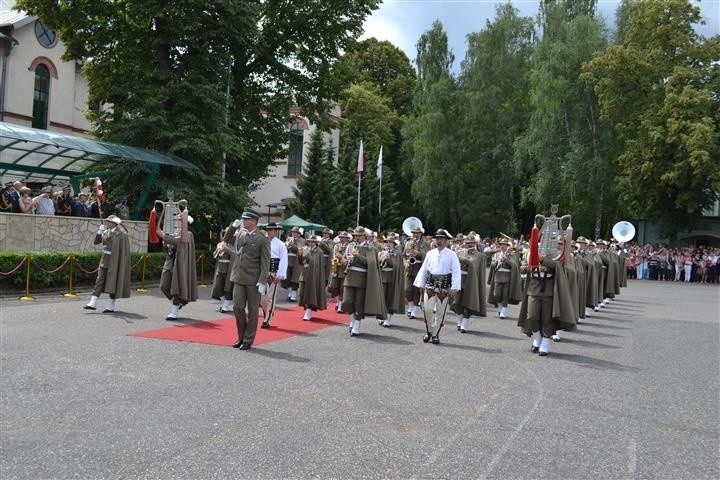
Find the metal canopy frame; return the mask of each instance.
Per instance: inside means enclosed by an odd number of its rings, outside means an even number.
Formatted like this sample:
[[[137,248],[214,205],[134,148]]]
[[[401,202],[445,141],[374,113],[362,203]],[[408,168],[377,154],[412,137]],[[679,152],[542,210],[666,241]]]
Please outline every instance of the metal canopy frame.
[[[199,170],[195,165],[177,156],[146,149],[117,144],[45,130],[41,130],[0,121],[0,176],[6,175],[23,177],[27,181],[52,183],[59,179],[67,179],[72,185],[75,191],[79,191],[79,180],[103,175],[108,172],[92,171],[100,161],[127,160],[148,164],[150,172],[144,186],[144,190],[138,199],[137,206],[144,205],[149,195],[149,189],[156,177],[161,165],[192,170]]]

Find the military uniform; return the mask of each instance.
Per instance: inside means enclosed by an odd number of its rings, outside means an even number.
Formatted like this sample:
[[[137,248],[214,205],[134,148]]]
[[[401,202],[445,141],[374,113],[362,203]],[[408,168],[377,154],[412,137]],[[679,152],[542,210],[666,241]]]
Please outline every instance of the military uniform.
[[[486,255],[477,249],[477,238],[475,232],[470,232],[465,238],[465,246],[456,250],[461,270],[461,281],[460,290],[457,294],[452,304],[452,308],[457,316],[457,329],[465,334],[469,328],[470,317],[474,315],[483,317],[487,315],[485,298],[486,294],[485,288],[486,278]]]
[[[302,273],[300,278],[299,295],[299,305],[305,308],[303,320],[307,321],[311,319],[312,311],[323,310],[327,309],[326,288],[327,281],[326,274],[326,263],[325,256],[329,254],[331,248],[318,237],[313,237],[308,240],[306,245],[300,249],[297,259],[298,265],[302,267]]]
[[[302,274],[302,267],[297,264],[298,250],[306,244],[305,240],[300,234],[300,230],[298,227],[294,227],[291,231],[291,237],[286,241],[286,245],[288,257],[288,272],[287,277],[282,284],[283,288],[288,290],[288,300],[293,302],[297,300],[297,290],[299,286],[300,275]]]
[[[266,293],[261,296],[260,307],[263,313],[263,321],[260,328],[269,328],[272,317],[274,313],[278,284],[287,277],[287,268],[288,260],[287,249],[284,243],[277,237],[277,233],[280,228],[275,222],[270,222],[265,228],[270,239],[270,253],[271,257],[269,274],[267,281],[268,287]]]
[[[363,227],[357,227],[353,234],[357,242],[355,245],[349,247],[344,264],[341,268],[346,268],[343,297],[343,312],[350,314],[350,336],[357,336],[360,332],[360,323],[366,314],[378,316],[382,319],[386,318],[386,309],[383,301],[379,267],[377,259],[377,250],[365,241],[366,232]]]
[[[404,266],[402,250],[399,247],[399,241],[396,235],[391,233],[385,238],[386,246],[378,255],[379,264],[384,301],[387,312],[387,318],[383,319],[379,318],[379,324],[385,327],[390,327],[392,323],[392,315],[398,312],[402,312],[404,308]]]
[[[236,320],[238,339],[233,347],[243,349],[249,349],[253,342],[256,334],[260,301],[267,288],[267,280],[270,269],[270,239],[255,226],[260,214],[249,209],[242,213],[242,219],[254,225],[250,231],[244,230],[236,237],[235,233],[242,223],[237,219],[227,230],[225,241],[235,250],[236,256],[231,275],[231,280],[233,284],[233,310]]]
[[[104,293],[108,293],[110,298],[104,312],[113,312],[115,308],[115,299],[120,298],[130,298],[131,267],[130,262],[130,244],[126,230],[121,226],[121,219],[111,215],[106,221],[107,225],[102,225],[95,236],[94,244],[102,244],[102,256],[99,264],[97,277],[90,301],[84,308],[95,311],[98,298]]]
[[[414,282],[419,272],[425,256],[430,249],[430,244],[422,237],[424,230],[419,227],[412,230],[413,238],[407,241],[404,248],[404,256],[406,264],[405,271],[405,298],[407,302],[407,315],[411,318],[419,318],[423,315],[420,306],[422,290],[414,286]]]
[[[488,297],[488,303],[495,305],[497,307],[499,303],[501,307],[499,313],[500,318],[507,318],[507,308],[509,304],[516,304],[520,303],[522,296],[520,270],[519,262],[517,256],[509,250],[511,243],[507,240],[501,240],[498,244],[506,246],[506,250],[496,252],[493,257],[490,269],[490,276],[487,283],[492,287]]]
[[[172,304],[165,320],[176,320],[180,309],[189,303],[197,301],[197,280],[194,238],[193,233],[187,230],[187,224],[193,223],[186,210],[179,214],[188,218],[180,222],[184,225],[178,238],[161,231],[158,232],[163,242],[163,248],[167,253],[161,276],[160,288],[163,293]]]
[[[216,262],[211,295],[211,298],[220,300],[219,311],[222,313],[229,313],[232,300],[232,295],[233,285],[230,279],[230,275],[235,258],[234,249],[225,248],[225,244],[221,241],[216,248],[215,258]]]
[[[331,267],[331,277],[328,286],[328,291],[337,303],[335,308],[338,312],[342,311],[342,297],[344,286],[345,274],[345,267],[343,264],[343,258],[350,243],[348,240],[351,236],[346,232],[341,232],[338,236],[340,242],[333,246],[333,252],[330,259]]]

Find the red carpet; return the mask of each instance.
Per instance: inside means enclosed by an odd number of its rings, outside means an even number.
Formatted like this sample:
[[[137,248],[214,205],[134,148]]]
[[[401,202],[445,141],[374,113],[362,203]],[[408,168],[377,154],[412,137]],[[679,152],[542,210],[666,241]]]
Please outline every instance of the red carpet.
[[[336,313],[334,309],[334,304],[328,304],[328,310],[314,312],[311,321],[303,321],[304,308],[296,307],[289,309],[275,310],[270,329],[258,328],[263,319],[262,312],[259,318],[257,333],[253,345],[256,345],[288,338],[329,327],[348,323],[347,315]],[[176,325],[160,329],[139,332],[128,334],[131,336],[229,346],[237,340],[237,331],[234,315],[214,320],[184,325]]]

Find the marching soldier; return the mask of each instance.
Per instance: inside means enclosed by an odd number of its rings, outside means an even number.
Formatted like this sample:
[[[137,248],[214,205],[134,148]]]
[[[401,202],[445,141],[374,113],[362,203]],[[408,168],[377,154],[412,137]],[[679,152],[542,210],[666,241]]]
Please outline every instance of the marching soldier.
[[[120,298],[130,298],[130,290],[131,269],[130,260],[130,242],[125,228],[121,226],[122,220],[111,214],[99,229],[95,237],[94,244],[102,243],[103,252],[98,269],[97,279],[89,302],[83,309],[96,310],[96,305],[100,295],[104,292],[109,294],[109,300],[103,313],[115,312],[115,299]]]
[[[297,259],[297,266],[302,266],[302,273],[300,277],[299,300],[299,305],[306,309],[302,320],[309,321],[312,317],[312,312],[319,310],[327,310],[326,291],[325,263],[324,256],[330,252],[330,247],[317,236],[312,236],[307,241],[305,246],[300,248]]]
[[[291,231],[291,235],[286,242],[286,246],[288,254],[288,268],[287,277],[282,284],[282,287],[288,290],[288,301],[293,302],[297,301],[297,291],[299,287],[299,281],[303,266],[297,265],[297,261],[298,249],[306,244],[305,240],[301,235],[301,230],[297,227],[293,227]]]
[[[484,317],[487,315],[485,302],[486,294],[485,290],[486,272],[486,255],[477,249],[477,244],[479,237],[475,232],[470,232],[464,239],[463,247],[456,250],[461,269],[461,287],[453,302],[452,307],[458,318],[457,330],[465,334],[469,327],[469,320],[472,315]]]
[[[378,261],[380,270],[383,292],[383,296],[387,313],[387,319],[379,319],[379,324],[385,327],[390,327],[392,323],[392,314],[402,312],[404,308],[404,267],[402,250],[399,247],[400,241],[394,233],[389,233],[385,238],[385,245],[382,251],[378,255]]]
[[[343,297],[343,312],[350,314],[350,336],[359,336],[361,321],[367,315],[375,315],[382,319],[386,318],[385,305],[383,301],[379,267],[377,260],[377,250],[366,241],[366,229],[359,226],[352,232],[356,245],[349,246],[345,254],[341,268],[345,268],[345,277]]]
[[[269,222],[265,228],[270,242],[270,252],[271,256],[268,280],[268,291],[261,298],[260,307],[263,313],[263,321],[260,328],[269,328],[275,309],[275,301],[279,283],[285,279],[287,275],[287,266],[288,262],[287,249],[284,243],[277,237],[277,233],[280,227],[274,222]]]
[[[160,289],[172,303],[171,309],[165,320],[176,320],[180,309],[189,303],[197,300],[197,282],[195,249],[193,233],[187,227],[194,222],[192,218],[185,209],[179,213],[181,230],[178,238],[164,232],[158,227],[156,231],[157,235],[163,241],[163,249],[167,252],[166,259],[161,276]]]
[[[326,280],[326,284],[322,287],[325,289],[330,281],[332,272],[331,271],[331,257],[335,244],[332,237],[334,231],[326,227],[322,230],[322,237],[320,240],[322,246],[323,256],[323,262],[324,276]]]
[[[413,237],[406,242],[404,250],[405,266],[405,298],[407,302],[407,314],[409,318],[420,318],[423,312],[419,306],[422,294],[422,288],[414,286],[414,282],[419,272],[425,256],[430,248],[429,243],[423,238],[424,230],[422,227],[416,227],[410,231]]]
[[[260,215],[251,209],[246,209],[241,216],[242,220],[235,220],[232,225],[228,227],[224,240],[235,250],[236,257],[231,274],[231,280],[233,284],[233,310],[236,320],[238,339],[232,346],[241,350],[251,349],[256,334],[261,296],[267,292],[267,280],[270,269],[270,241],[266,235],[258,230],[257,221]],[[234,234],[242,226],[237,236]]]
[[[346,276],[344,268],[342,265],[343,259],[350,242],[351,235],[345,231],[341,231],[338,236],[339,242],[334,245],[331,261],[331,277],[328,288],[328,292],[336,300],[336,312],[342,312],[342,297],[344,286],[344,281]]]
[[[211,298],[221,301],[218,308],[220,313],[231,313],[230,304],[232,301],[232,294],[233,286],[230,280],[230,275],[235,256],[233,249],[225,248],[226,244],[223,240],[226,230],[222,229],[220,236],[221,241],[217,245],[214,254],[216,262]]]
[[[488,279],[488,283],[491,287],[487,302],[497,307],[499,303],[501,307],[499,314],[500,319],[507,318],[507,310],[508,304],[519,304],[522,298],[521,281],[519,263],[517,258],[510,249],[511,243],[508,238],[503,238],[498,242],[499,250],[494,254],[491,265],[490,277]]]
[[[575,331],[577,327],[572,300],[566,274],[559,255],[555,259],[548,256],[540,257],[540,266],[530,267],[527,278],[527,286],[521,306],[518,324],[524,334],[532,338],[531,352],[544,356],[548,355],[551,343],[551,337],[560,330]]]
[[[434,237],[436,247],[428,251],[413,284],[418,288],[424,288],[424,306],[423,310],[425,319],[426,333],[422,341],[426,343],[430,341],[434,344],[439,344],[439,334],[443,326],[449,300],[456,295],[461,285],[461,267],[457,256],[451,249],[446,248],[448,241],[453,238],[445,229],[438,229]]]

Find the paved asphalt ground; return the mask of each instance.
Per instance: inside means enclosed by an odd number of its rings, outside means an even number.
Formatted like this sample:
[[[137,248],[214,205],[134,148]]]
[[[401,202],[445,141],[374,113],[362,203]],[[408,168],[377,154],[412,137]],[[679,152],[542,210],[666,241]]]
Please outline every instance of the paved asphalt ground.
[[[496,316],[471,320],[472,333],[461,335],[451,323],[438,346],[421,342],[424,326],[418,321],[401,318],[393,329],[383,329],[371,320],[363,322],[363,335],[354,339],[340,326],[258,346],[246,352],[226,347],[132,337],[128,333],[169,326],[164,317],[169,303],[155,290],[118,303],[121,311],[109,316],[81,309],[87,298],[71,299],[50,295],[31,302],[0,299],[0,479],[80,478],[156,478],[160,479],[267,478],[580,479],[720,479],[720,330],[720,287],[632,281],[617,301],[554,345],[549,358],[529,353],[529,341],[515,325],[515,318],[501,320]],[[182,310],[187,322],[218,318],[207,289],[201,289],[202,299]]]

